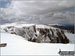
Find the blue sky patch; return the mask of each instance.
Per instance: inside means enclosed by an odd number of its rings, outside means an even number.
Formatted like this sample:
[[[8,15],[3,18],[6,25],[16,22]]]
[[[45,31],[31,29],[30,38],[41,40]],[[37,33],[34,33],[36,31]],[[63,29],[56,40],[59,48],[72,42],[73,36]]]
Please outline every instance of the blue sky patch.
[[[0,3],[0,8],[6,8],[7,6],[11,1],[12,0],[1,0]]]

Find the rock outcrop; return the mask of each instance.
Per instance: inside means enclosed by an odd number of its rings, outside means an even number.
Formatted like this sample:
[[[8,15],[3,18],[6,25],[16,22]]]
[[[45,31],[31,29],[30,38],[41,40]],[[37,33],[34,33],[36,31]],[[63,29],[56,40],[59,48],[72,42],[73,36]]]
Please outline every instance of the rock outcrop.
[[[51,28],[49,25],[47,29],[47,27],[44,26],[46,25],[43,25],[45,28],[38,27],[40,28],[36,27],[39,25],[35,26],[37,25],[33,25],[28,27],[24,26],[20,28],[18,28],[14,26],[9,26],[3,29],[6,30],[4,31],[11,33],[11,34],[15,34],[21,36],[27,40],[32,42],[43,43],[69,43],[69,40],[64,33],[64,31],[60,29]]]

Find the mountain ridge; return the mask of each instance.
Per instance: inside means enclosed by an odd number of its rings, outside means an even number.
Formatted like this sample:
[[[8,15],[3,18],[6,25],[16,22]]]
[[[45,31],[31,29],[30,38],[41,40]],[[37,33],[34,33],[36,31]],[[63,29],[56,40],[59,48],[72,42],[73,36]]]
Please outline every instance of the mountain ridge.
[[[42,25],[39,24],[38,25],[36,24],[16,24],[15,26],[15,24],[11,26],[10,27],[11,23],[10,25],[3,28],[3,30],[9,33],[14,34],[21,36],[27,40],[28,41],[40,43],[69,43],[69,40],[66,35],[65,35],[63,30],[53,27],[45,25],[40,24]]]

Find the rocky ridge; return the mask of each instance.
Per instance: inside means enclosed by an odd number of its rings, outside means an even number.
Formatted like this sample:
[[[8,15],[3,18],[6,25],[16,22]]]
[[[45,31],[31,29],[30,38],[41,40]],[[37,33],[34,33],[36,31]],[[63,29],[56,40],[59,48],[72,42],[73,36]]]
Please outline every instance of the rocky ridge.
[[[40,43],[65,43],[63,44],[68,43],[69,43],[69,40],[66,35],[65,35],[63,30],[49,26],[45,25],[36,25],[32,24],[34,25],[24,26],[26,25],[20,26],[22,25],[16,26],[18,25],[14,26],[7,26],[3,28],[3,30],[9,33],[14,34],[21,36],[27,40],[28,41]]]

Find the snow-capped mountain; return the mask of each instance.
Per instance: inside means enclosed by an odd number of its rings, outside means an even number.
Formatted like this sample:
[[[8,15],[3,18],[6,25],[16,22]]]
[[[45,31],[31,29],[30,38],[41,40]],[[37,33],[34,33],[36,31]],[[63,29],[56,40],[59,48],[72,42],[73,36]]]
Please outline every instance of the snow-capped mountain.
[[[64,30],[50,26],[46,25],[30,24],[7,24],[9,25],[5,25],[3,26],[2,24],[2,28],[4,31],[9,33],[18,35],[24,38],[29,41],[33,42],[42,43],[69,43],[70,41],[70,40],[66,35],[64,32],[66,32]]]
[[[57,56],[55,55],[59,56],[58,51],[59,53],[59,49],[67,51],[73,51],[75,50],[74,48],[74,44],[69,44],[71,43],[75,43],[75,39],[74,41],[75,37],[74,37],[75,35],[74,34],[66,32],[66,33],[62,30],[61,29],[50,26],[44,25],[30,24],[20,24],[12,23],[14,24],[9,24],[1,25],[0,32],[1,30],[1,35],[0,33],[1,37],[1,43],[5,43],[7,44],[6,46],[2,48],[0,46],[1,54],[2,55],[10,55],[8,56],[15,55],[53,55]],[[60,44],[62,43],[69,43],[67,44]],[[54,44],[54,43],[58,43],[59,44]],[[40,43],[37,43],[38,42]]]

